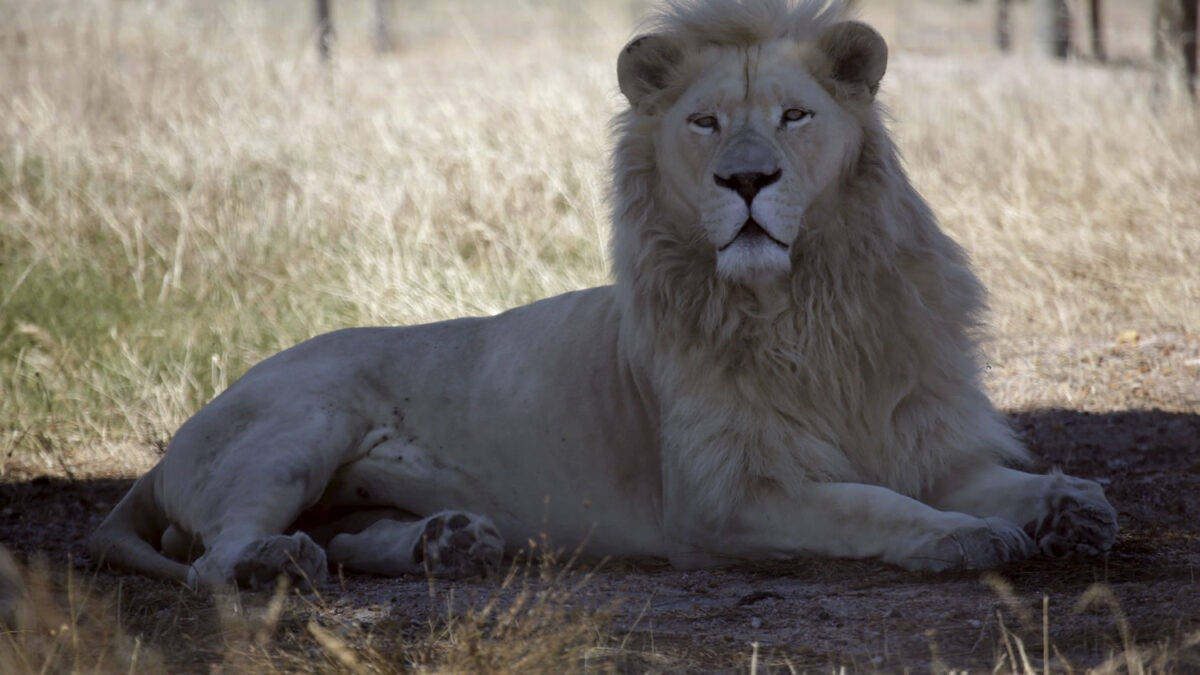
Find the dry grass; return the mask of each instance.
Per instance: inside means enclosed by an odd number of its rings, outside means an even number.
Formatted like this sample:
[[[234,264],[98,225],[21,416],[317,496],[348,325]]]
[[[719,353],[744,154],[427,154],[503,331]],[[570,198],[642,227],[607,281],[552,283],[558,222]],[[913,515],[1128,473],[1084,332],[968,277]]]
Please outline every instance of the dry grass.
[[[213,6],[180,0],[144,5],[23,0],[0,9],[0,223],[0,384],[0,450],[45,471],[141,470],[174,427],[255,360],[320,331],[348,325],[419,322],[463,314],[487,314],[546,295],[607,281],[606,122],[619,104],[610,63],[631,24],[625,5],[509,7],[457,2],[406,14],[399,55],[376,59],[351,28],[368,23],[346,4],[338,63],[323,70],[311,54],[306,19],[279,3],[231,2]],[[1028,344],[1111,343],[1124,331],[1189,339],[1200,315],[1200,233],[1193,220],[1200,207],[1200,144],[1195,111],[1143,70],[1046,65],[981,52],[982,9],[931,1],[907,21],[894,2],[867,6],[898,45],[884,95],[912,175],[952,233],[967,246],[992,291],[998,366],[1028,355]],[[1004,391],[1002,403],[1021,406],[1058,403],[1032,391]],[[974,50],[948,29],[958,24],[975,28]]]
[[[559,673],[608,670],[627,657],[606,633],[610,610],[579,609],[574,600],[580,585],[587,583],[588,575],[576,575],[568,564],[549,558],[532,563],[517,561],[484,601],[473,604],[456,601],[453,586],[437,590],[447,598],[442,611],[421,621],[402,622],[393,618],[370,625],[339,614],[328,596],[295,593],[282,577],[274,594],[231,595],[200,599],[194,596],[156,620],[169,632],[180,615],[210,615],[211,623],[202,633],[207,647],[200,650],[207,663],[193,663],[191,669],[228,673],[307,673],[313,675],[358,675],[399,673],[417,670],[434,673]],[[0,547],[0,584],[19,583],[21,590],[11,599],[0,587],[0,672],[9,674],[60,673],[159,673],[167,671],[161,646],[148,646],[121,627],[122,611],[112,594],[100,595],[84,580],[52,573],[40,565],[32,572],[23,572]],[[174,640],[178,645],[196,637],[189,635]]]
[[[176,1],[148,10],[123,5],[26,2],[5,9],[0,112],[0,216],[4,223],[0,373],[5,391],[2,446],[52,467],[121,462],[125,445],[165,437],[193,410],[261,357],[318,332],[354,324],[422,322],[456,315],[490,313],[549,294],[606,281],[606,219],[603,198],[605,123],[614,108],[608,61],[620,37],[582,39],[587,49],[574,54],[559,36],[482,33],[488,25],[449,11],[453,35],[409,35],[405,53],[385,61],[347,52],[329,73],[312,61],[302,29],[286,38],[271,31],[282,10],[244,1],[211,8]],[[518,12],[509,29],[518,30],[537,15]],[[551,69],[544,60],[547,50],[562,55]]]
[[[16,675],[193,672],[224,673],[303,673],[307,675],[387,675],[412,672],[443,673],[517,673],[678,672],[703,671],[814,672],[803,664],[803,647],[790,655],[764,654],[758,643],[723,646],[720,658],[707,661],[704,654],[659,653],[652,644],[630,644],[631,629],[613,630],[614,605],[597,610],[579,608],[579,592],[590,579],[551,559],[531,564],[517,563],[483,600],[465,603],[456,600],[453,586],[438,586],[442,609],[417,620],[392,612],[382,620],[359,621],[338,608],[331,596],[296,594],[282,578],[274,593],[201,598],[191,594],[174,606],[155,611],[154,625],[145,641],[121,626],[133,614],[110,594],[95,593],[88,580],[53,574],[41,567],[24,576],[22,593],[11,616],[0,615],[0,672]],[[1015,675],[1084,672],[1105,675],[1190,672],[1200,660],[1200,632],[1141,643],[1112,588],[1092,583],[1066,606],[1052,606],[1046,594],[1024,598],[1006,578],[987,572],[982,579],[995,596],[993,614],[975,623],[981,632],[999,635],[989,671]],[[1061,624],[1087,615],[1116,635],[1116,646],[1086,670],[1064,653],[1078,652],[1059,638]],[[953,658],[944,656],[936,629],[924,631],[928,654],[911,666],[946,673],[959,672]],[[881,662],[871,661],[849,668],[831,663],[815,672],[877,672]],[[0,573],[7,582],[17,567],[0,558]],[[198,631],[179,627],[198,618],[209,623]],[[909,663],[895,658],[886,661],[885,673]],[[173,647],[192,654],[189,660],[168,652]]]
[[[323,69],[312,54],[309,16],[282,0],[259,2],[13,0],[0,5],[0,354],[0,468],[79,476],[143,471],[179,423],[256,360],[318,332],[349,325],[413,323],[466,314],[481,314],[607,280],[606,123],[619,104],[613,58],[630,31],[633,2],[492,4],[480,0],[404,4],[399,53],[380,59],[368,51],[366,3],[336,3],[341,37],[335,66]],[[1087,409],[1153,405],[1200,412],[1200,227],[1200,126],[1195,108],[1147,68],[1108,69],[1082,62],[1053,66],[987,49],[989,4],[862,2],[895,47],[884,94],[909,171],[950,232],[967,247],[993,296],[992,386],[1005,407],[1067,405]],[[1145,58],[1144,9],[1133,1],[1115,4],[1112,49],[1126,64]],[[1106,358],[1127,358],[1136,370],[1162,384],[1150,398],[1112,383],[1098,388],[1076,376]]]
[[[127,635],[116,618],[118,611],[108,600],[91,591],[87,582],[69,574],[55,576],[43,562],[37,562],[31,571],[24,570],[0,547],[0,672],[12,674],[79,673],[106,673],[110,672],[149,673],[162,671],[162,660],[153,648],[145,649],[140,639]]]

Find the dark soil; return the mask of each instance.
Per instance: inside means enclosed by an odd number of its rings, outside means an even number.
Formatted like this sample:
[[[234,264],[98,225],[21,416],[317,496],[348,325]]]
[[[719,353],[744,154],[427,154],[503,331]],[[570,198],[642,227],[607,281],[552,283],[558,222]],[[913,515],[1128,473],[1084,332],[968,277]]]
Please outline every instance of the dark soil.
[[[1200,416],[1146,410],[1096,414],[1061,409],[1012,414],[1012,422],[1044,465],[1101,482],[1119,512],[1121,532],[1107,559],[1028,560],[985,573],[915,574],[873,563],[830,560],[804,560],[684,573],[660,563],[607,562],[594,569],[581,564],[550,567],[552,580],[538,574],[500,590],[500,581],[432,582],[420,578],[390,579],[348,575],[316,596],[290,595],[273,639],[255,643],[282,670],[311,670],[318,651],[305,628],[311,618],[333,627],[361,654],[385,653],[391,666],[400,669],[434,661],[453,641],[446,627],[496,596],[504,608],[520,600],[521,590],[558,588],[563,618],[593,612],[605,629],[590,639],[586,665],[628,671],[747,671],[754,651],[759,671],[824,671],[843,665],[849,672],[958,669],[989,670],[1003,660],[1005,670],[1021,663],[1021,647],[1040,672],[1044,597],[1052,664],[1080,669],[1101,664],[1135,644],[1143,661],[1178,673],[1200,671]],[[170,672],[201,672],[230,667],[231,621],[209,599],[165,583],[95,570],[83,551],[85,537],[131,485],[131,480],[10,479],[0,484],[0,541],[22,561],[43,560],[60,585],[68,575],[110,601],[94,604],[95,622],[106,612],[116,612],[125,631],[159,654]],[[244,616],[266,606],[271,595],[248,593],[242,598]],[[1089,590],[1095,583],[1111,590],[1111,596]]]

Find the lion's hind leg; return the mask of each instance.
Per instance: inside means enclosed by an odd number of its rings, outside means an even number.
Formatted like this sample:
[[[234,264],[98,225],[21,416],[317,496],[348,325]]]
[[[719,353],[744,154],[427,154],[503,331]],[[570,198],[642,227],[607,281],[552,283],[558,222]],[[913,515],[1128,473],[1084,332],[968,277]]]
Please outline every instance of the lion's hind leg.
[[[178,527],[203,543],[203,552],[192,564],[189,583],[216,590],[234,586],[256,588],[272,585],[281,574],[303,588],[321,584],[327,579],[326,552],[306,532],[288,532],[303,510],[319,500],[358,433],[349,419],[303,409],[304,415],[266,416],[224,445],[217,460],[174,467],[173,484],[166,487],[179,518]],[[181,457],[205,459],[204,446],[210,425],[224,424],[224,420],[210,421],[216,411],[184,436],[177,435]]]
[[[172,542],[180,539],[164,514],[161,505],[155,498],[155,485],[162,471],[160,463],[140,478],[90,537],[88,543],[89,554],[98,565],[106,565],[121,569],[140,572],[155,577],[180,583],[193,583],[190,568],[170,553],[165,554],[156,548],[160,538],[172,531]]]
[[[338,534],[330,540],[327,550],[331,562],[344,565],[347,569],[388,576],[398,576],[404,574],[427,574],[441,578],[485,577],[497,573],[503,560],[504,540],[489,517],[462,511],[446,510],[420,520],[402,521],[384,517],[359,532]]]

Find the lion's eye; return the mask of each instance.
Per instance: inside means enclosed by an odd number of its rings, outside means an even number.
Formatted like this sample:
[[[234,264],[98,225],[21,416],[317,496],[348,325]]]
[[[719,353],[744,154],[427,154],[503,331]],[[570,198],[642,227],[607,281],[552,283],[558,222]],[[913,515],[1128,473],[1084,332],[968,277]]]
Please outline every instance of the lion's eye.
[[[815,114],[811,111],[799,108],[788,108],[781,114],[781,125],[789,127],[801,125],[811,120]]]
[[[719,123],[716,117],[712,115],[694,115],[688,118],[688,123],[691,129],[699,133],[706,134],[710,134],[719,129]]]

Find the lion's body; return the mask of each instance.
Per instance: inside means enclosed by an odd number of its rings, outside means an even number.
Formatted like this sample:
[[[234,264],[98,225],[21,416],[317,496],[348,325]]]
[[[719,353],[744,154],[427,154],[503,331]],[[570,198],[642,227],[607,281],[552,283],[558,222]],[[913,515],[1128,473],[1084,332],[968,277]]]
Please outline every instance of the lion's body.
[[[459,320],[416,327],[348,329],[317,337],[261,363],[182,427],[165,466],[162,504],[168,520],[204,537],[211,518],[195,509],[200,502],[234,503],[261,480],[254,472],[228,471],[232,462],[256,463],[288,433],[304,436],[303,454],[290,460],[278,452],[269,456],[280,479],[291,482],[306,508],[390,506],[423,515],[450,508],[488,514],[512,541],[536,540],[545,522],[554,541],[577,541],[598,523],[590,543],[605,554],[663,555],[659,524],[638,517],[652,507],[658,485],[651,405],[639,395],[630,370],[617,370],[616,316],[609,287],[558,296],[489,318]],[[282,400],[287,410],[248,409],[246,402]],[[318,446],[323,466],[312,471],[312,440],[324,436],[329,442]]]
[[[983,289],[904,175],[873,99],[887,51],[874,32],[812,2],[795,7],[781,0],[714,1],[662,16],[657,33],[629,44],[617,67],[630,108],[618,118],[613,172],[615,285],[558,296],[491,317],[403,328],[348,329],[315,338],[262,362],[180,428],[160,465],[140,481],[93,538],[93,551],[118,565],[209,585],[258,582],[279,572],[321,577],[326,558],[366,571],[460,573],[494,569],[504,541],[517,548],[545,533],[554,544],[595,554],[667,557],[681,566],[718,564],[738,559],[806,555],[873,557],[916,569],[995,565],[1033,552],[1105,551],[1115,537],[1115,515],[1096,484],[1055,474],[1036,476],[1001,467],[1026,456],[980,388],[974,335]]]

